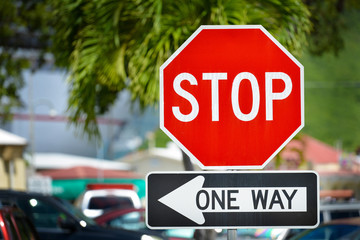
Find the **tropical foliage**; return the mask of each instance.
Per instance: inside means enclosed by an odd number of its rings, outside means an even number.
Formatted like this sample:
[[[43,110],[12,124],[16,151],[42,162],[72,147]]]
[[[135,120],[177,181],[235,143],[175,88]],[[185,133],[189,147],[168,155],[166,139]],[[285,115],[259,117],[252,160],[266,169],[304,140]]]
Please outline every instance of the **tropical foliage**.
[[[30,68],[33,70],[40,65],[43,59],[43,55],[49,42],[49,31],[50,27],[47,23],[47,19],[49,19],[51,14],[47,9],[45,3],[34,0],[2,0],[0,6],[0,113],[2,121],[10,120],[12,116],[12,109],[15,107],[22,107],[24,104],[20,98],[19,92],[24,85],[22,70],[25,68]],[[26,53],[26,49],[37,49],[37,59],[36,63],[32,61]]]
[[[2,0],[0,6],[0,113],[3,121],[11,119],[11,108],[23,106],[23,104],[20,99],[19,91],[24,85],[21,70],[30,66],[28,59],[19,54],[19,48],[24,47],[25,43],[22,37],[25,33],[33,34],[42,27],[41,22],[41,18],[46,16],[46,14],[40,15],[41,10],[41,6],[33,3],[33,1],[29,1],[26,3],[21,1],[17,1],[7,0]],[[38,34],[39,38],[42,34]]]
[[[304,131],[312,136],[325,142],[332,146],[336,146],[345,150],[353,152],[360,146],[360,64],[359,58],[360,52],[359,42],[360,38],[360,11],[347,12],[343,22],[347,27],[342,33],[344,49],[335,55],[327,53],[320,56],[314,56],[307,53],[302,56],[299,60],[304,65],[305,73],[305,126]]]
[[[270,0],[266,1],[258,0],[120,0],[3,0],[0,6],[0,99],[1,113],[4,117],[11,112],[11,107],[22,105],[18,93],[23,84],[21,69],[30,66],[17,53],[19,48],[37,48],[43,50],[49,49],[55,56],[57,65],[66,68],[69,72],[69,113],[72,122],[90,136],[98,136],[96,117],[107,112],[116,99],[119,92],[126,90],[131,91],[133,101],[139,103],[143,107],[154,104],[158,99],[158,67],[202,24],[261,24],[291,52],[298,57],[308,45],[312,54],[318,55],[330,51],[337,53],[343,47],[341,30],[343,26],[342,16],[343,10],[359,5],[356,0],[324,0]],[[20,34],[38,43],[34,45],[24,45],[25,41],[18,41]],[[32,62],[33,70],[39,62]]]
[[[284,46],[295,54],[300,54],[306,42],[306,36],[310,32],[311,26],[309,19],[310,14],[306,6],[297,0],[275,1],[247,1],[229,0],[225,1],[205,0],[192,1],[188,0],[169,1],[157,0],[136,1],[130,0],[119,1],[107,0],[90,1],[84,0],[75,1],[71,0],[57,1],[51,1],[54,15],[54,29],[56,29],[53,39],[53,49],[58,63],[68,68],[70,73],[69,81],[70,87],[69,109],[74,123],[79,123],[78,119],[82,117],[85,121],[84,130],[91,134],[97,133],[96,116],[105,113],[115,100],[118,92],[126,89],[131,92],[133,101],[138,101],[142,107],[156,103],[158,99],[158,70],[161,65],[201,24],[261,24],[275,36]]]

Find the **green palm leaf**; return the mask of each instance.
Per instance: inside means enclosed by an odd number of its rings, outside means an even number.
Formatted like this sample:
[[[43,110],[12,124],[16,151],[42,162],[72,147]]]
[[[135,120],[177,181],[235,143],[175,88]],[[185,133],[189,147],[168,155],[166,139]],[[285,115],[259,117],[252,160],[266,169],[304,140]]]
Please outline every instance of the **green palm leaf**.
[[[126,89],[130,91],[134,102],[139,102],[142,107],[155,104],[158,100],[158,90],[159,68],[162,64],[200,25],[211,24],[261,24],[268,30],[290,51],[296,55],[300,55],[306,42],[306,35],[310,30],[309,13],[305,5],[301,1],[293,0],[270,0],[266,1],[234,0],[124,0],[120,1],[110,0],[66,0],[62,1],[50,0],[54,7],[57,21],[54,45],[57,53],[56,57],[58,62],[69,66],[70,74],[69,80],[70,86],[69,111],[73,122],[77,125],[83,125],[85,132],[97,136],[99,133],[96,126],[96,116],[105,113],[115,100],[117,93]]]

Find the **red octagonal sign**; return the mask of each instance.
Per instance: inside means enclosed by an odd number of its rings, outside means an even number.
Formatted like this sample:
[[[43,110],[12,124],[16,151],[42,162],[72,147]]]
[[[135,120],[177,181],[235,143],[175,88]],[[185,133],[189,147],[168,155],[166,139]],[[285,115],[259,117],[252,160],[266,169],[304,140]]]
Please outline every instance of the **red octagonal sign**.
[[[160,67],[160,128],[192,158],[197,160],[203,169],[256,169],[263,168],[300,130],[304,125],[303,66],[276,40],[261,26],[202,26]]]

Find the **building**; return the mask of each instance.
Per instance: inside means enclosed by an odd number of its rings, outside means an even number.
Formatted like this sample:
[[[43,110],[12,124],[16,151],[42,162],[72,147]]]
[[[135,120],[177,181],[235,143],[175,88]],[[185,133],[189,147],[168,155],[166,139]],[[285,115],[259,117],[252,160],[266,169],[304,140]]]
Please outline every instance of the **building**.
[[[117,160],[119,162],[131,164],[136,172],[142,176],[146,176],[149,172],[158,171],[185,171],[184,167],[182,153],[175,143],[169,142],[166,148],[161,148],[153,147],[145,150],[130,154],[124,157]],[[201,168],[193,161],[194,170],[201,170]]]
[[[341,155],[341,151],[325,143],[306,134],[302,134],[291,140],[279,154],[276,158],[272,160],[266,168],[267,169],[292,170],[304,169],[309,170],[314,170],[320,172],[336,172],[341,169],[340,162]]]
[[[8,132],[0,129],[0,188],[3,189],[26,190],[26,168],[27,168],[25,160],[23,158],[23,151],[27,145],[27,141],[23,138]]]

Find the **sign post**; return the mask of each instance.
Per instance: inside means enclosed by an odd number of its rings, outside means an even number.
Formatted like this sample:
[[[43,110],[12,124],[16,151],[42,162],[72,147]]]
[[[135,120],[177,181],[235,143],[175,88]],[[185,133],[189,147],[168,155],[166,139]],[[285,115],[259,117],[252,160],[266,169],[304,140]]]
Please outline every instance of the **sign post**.
[[[185,172],[181,173],[171,172],[160,172],[150,173],[147,177],[147,224],[151,229],[182,228],[208,229],[223,228],[231,229],[238,228],[270,228],[274,227],[293,228],[312,228],[318,224],[319,205],[318,198],[318,175],[311,171],[282,171],[231,172],[227,171],[223,172],[211,171],[209,172]]]
[[[304,68],[266,29],[258,25],[227,25],[225,26],[200,26],[190,37],[160,68],[160,128],[191,158],[204,170],[263,169],[304,126]],[[147,176],[147,225],[152,229],[175,228],[196,228],[201,229],[228,228],[228,239],[236,239],[236,228],[285,227],[311,228],[317,226],[319,213],[318,200],[318,175],[313,172],[230,172],[219,172],[152,173]]]

